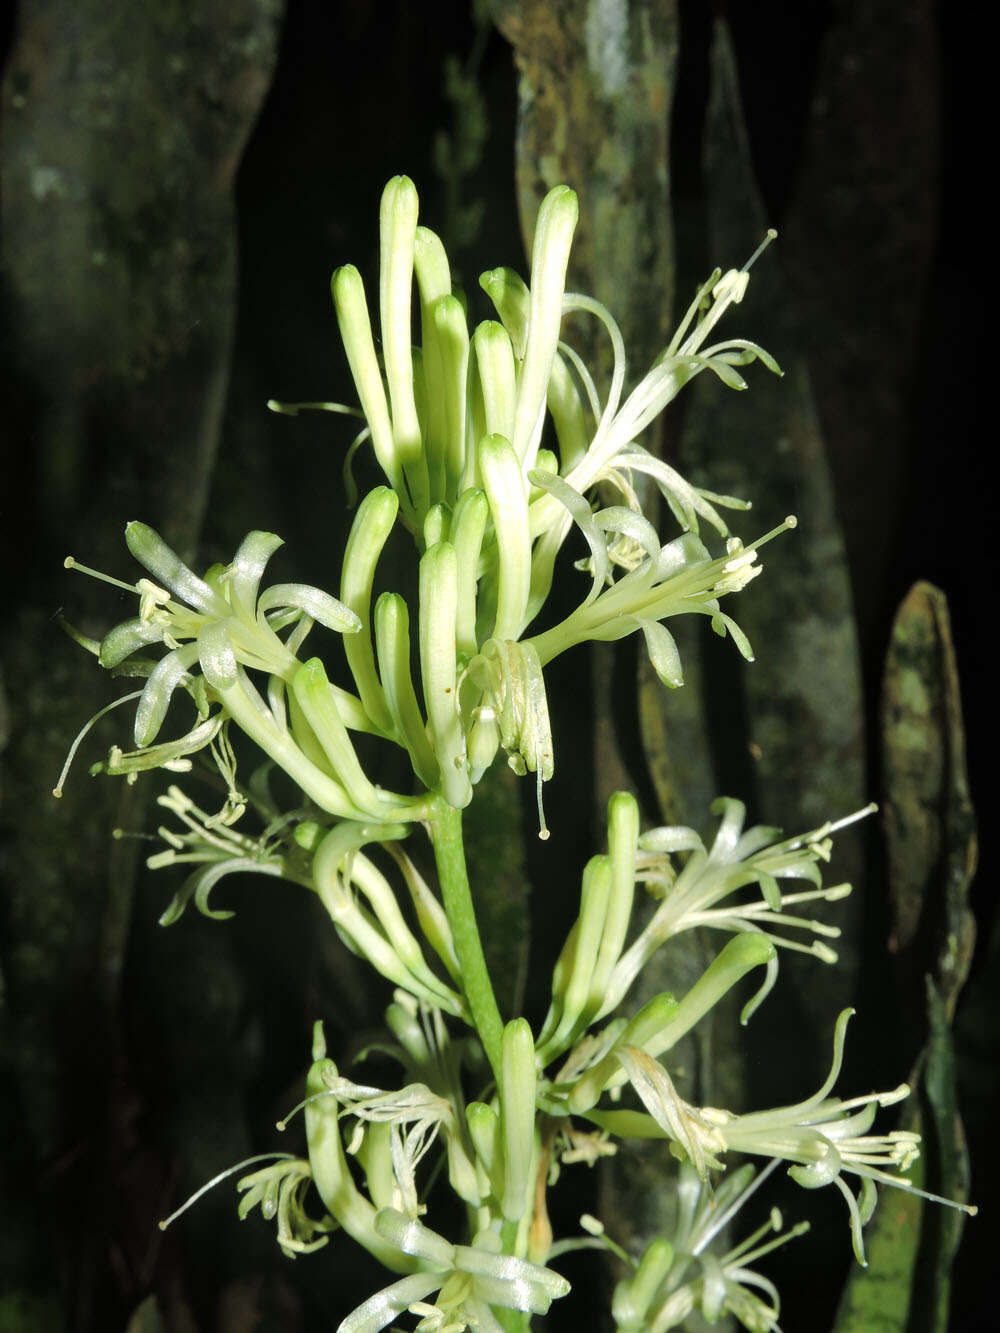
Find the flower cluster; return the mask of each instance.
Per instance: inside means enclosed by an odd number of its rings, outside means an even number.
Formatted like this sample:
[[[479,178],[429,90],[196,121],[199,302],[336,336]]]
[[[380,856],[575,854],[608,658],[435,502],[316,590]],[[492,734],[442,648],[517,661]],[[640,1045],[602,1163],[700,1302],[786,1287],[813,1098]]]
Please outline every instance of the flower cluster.
[[[108,633],[98,650],[102,666],[148,677],[137,704],[133,751],[113,750],[104,768],[112,774],[182,764],[234,722],[330,817],[367,821],[413,821],[426,817],[427,800],[384,791],[365,776],[349,732],[368,732],[404,748],[421,787],[462,809],[501,747],[518,773],[534,772],[540,787],[555,769],[543,669],[555,656],[584,641],[614,639],[641,629],[657,673],[671,687],[683,681],[676,645],[662,621],[678,614],[704,614],[750,658],[746,637],[718,603],[760,573],[757,550],[774,532],[746,547],[729,534],[718,507],[746,508],[745,502],[697,489],[636,441],[687,380],[707,368],[733,389],[747,387],[735,367],[756,359],[777,372],[773,358],[741,338],[704,346],[722,315],[747,289],[747,269],[714,274],[700,290],[670,345],[622,403],[626,371],[621,335],[610,313],[590,298],[565,293],[565,275],[577,214],[576,196],[564,186],[550,192],[538,213],[530,287],[507,268],[486,273],[481,282],[499,317],[469,329],[439,237],[417,222],[417,196],[411,180],[391,180],[382,199],[378,354],[362,278],[351,265],[332,277],[334,304],[368,439],[389,485],[374,488],[360,503],[349,535],[337,598],[305,585],[260,586],[266,563],[281,542],[273,533],[251,532],[228,567],[216,566],[199,579],[147,525],[130,523],[125,533],[129,550],[152,577],[138,580],[139,615]],[[548,629],[528,634],[547,598],[557,557],[574,523],[589,544],[590,587],[576,611]],[[411,669],[411,612],[404,598],[390,590],[373,599],[377,563],[397,520],[413,534],[419,554],[417,682]],[[573,310],[596,316],[609,334],[615,363],[604,403],[580,358],[560,340],[562,315]],[[333,685],[320,658],[301,661],[300,648],[315,621],[339,634],[354,690]],[[651,477],[682,528],[681,536],[663,545],[637,499],[636,475]],[[171,698],[182,686],[196,705],[195,723],[180,740],[156,742]],[[701,518],[727,539],[725,553],[713,557],[697,534]],[[589,497],[599,482],[618,490],[624,503],[593,511]],[[410,345],[415,282],[422,346]],[[160,645],[168,651],[156,661],[144,655]]]
[[[751,1333],[778,1333],[779,1297],[773,1282],[749,1267],[770,1252],[808,1230],[808,1223],[800,1223],[784,1232],[780,1211],[773,1209],[768,1221],[720,1257],[708,1249],[770,1175],[770,1167],[758,1176],[749,1164],[731,1172],[712,1190],[687,1163],[680,1170],[677,1191],[678,1217],[670,1239],[658,1236],[646,1248],[630,1275],[616,1286],[611,1310],[619,1333],[642,1333],[651,1329],[659,1333],[681,1325],[696,1309],[708,1323],[715,1323],[725,1314],[730,1314]]]
[[[663,1333],[697,1310],[711,1323],[727,1312],[756,1333],[777,1330],[778,1293],[749,1266],[792,1235],[773,1219],[721,1256],[709,1246],[774,1167],[726,1169],[733,1152],[788,1162],[793,1179],[808,1189],[831,1183],[846,1197],[857,1258],[878,1183],[913,1189],[901,1175],[919,1152],[913,1133],[869,1134],[876,1111],[907,1095],[907,1087],[844,1101],[834,1097],[848,1013],[837,1021],[832,1072],[814,1097],[794,1106],[742,1114],[687,1103],[662,1059],[744,976],[763,968],[763,982],[741,1013],[744,1024],[774,985],[782,947],[832,964],[837,927],[803,914],[806,904],[838,901],[850,886],[821,883],[833,833],[859,814],[788,839],[770,827],[745,828],[745,806],[723,798],[710,847],[691,827],[641,828],[636,798],[619,791],[609,803],[607,849],[584,867],[578,914],[554,967],[549,1010],[536,1037],[525,1018],[501,1019],[479,935],[462,842],[461,812],[502,748],[515,772],[536,774],[540,835],[546,836],[541,787],[555,772],[545,668],[576,645],[642,633],[655,673],[671,689],[684,684],[678,647],[665,621],[699,614],[752,660],[746,636],[720,603],[760,575],[759,548],[795,523],[794,517],[744,546],[719,511],[747,509],[746,502],[692,486],[638,439],[684,384],[706,369],[732,390],[747,387],[738,369],[756,360],[780,374],[771,356],[742,338],[711,342],[721,317],[745,295],[749,268],[714,273],[698,291],[671,342],[628,395],[622,334],[603,305],[564,289],[578,203],[566,186],[551,191],[538,212],[529,285],[507,268],[480,279],[497,316],[470,329],[439,237],[421,225],[412,181],[391,180],[381,201],[377,336],[360,273],[348,265],[332,276],[335,311],[360,406],[301,404],[361,415],[365,424],[350,451],[369,441],[385,479],[356,505],[335,596],[304,584],[261,585],[280,537],[252,531],[229,563],[197,576],[149,526],[129,523],[125,542],[147,574],[133,585],[139,612],[97,643],[75,636],[114,674],[140,677],[132,749],[113,748],[99,770],[133,779],[145,769],[185,772],[202,750],[215,762],[227,796],[213,815],[172,785],[158,802],[174,818],[149,866],[185,865],[187,876],[161,920],[169,925],[192,903],[207,917],[228,917],[208,899],[224,875],[251,870],[313,890],[341,941],[395,988],[386,1017],[393,1041],[377,1048],[402,1066],[401,1087],[385,1088],[347,1076],[329,1056],[319,1022],[302,1107],[308,1157],[279,1155],[239,1181],[241,1218],[258,1206],[289,1256],[317,1249],[339,1228],[397,1276],[340,1322],[341,1333],[376,1333],[409,1311],[421,1333],[523,1329],[569,1287],[549,1265],[569,1248],[601,1243],[631,1264],[612,1309],[620,1333]],[[677,1226],[634,1260],[597,1231],[579,1241],[554,1241],[545,1198],[563,1166],[595,1162],[627,1138],[662,1139],[681,1162]],[[685,995],[657,994],[631,1015],[620,1012],[641,972],[666,942],[699,926],[731,936]],[[608,334],[613,366],[603,397],[578,355],[560,339],[564,314],[592,315]],[[587,547],[576,608],[553,624],[543,617],[559,557],[575,526]],[[385,545],[402,528],[415,543],[416,602],[376,586]],[[413,771],[415,794],[386,790],[365,771],[357,735],[403,752]],[[469,1225],[462,1240],[449,1239],[424,1222],[439,1174],[464,1206]],[[349,688],[333,683],[324,660],[301,652],[316,623],[335,634]],[[172,741],[159,735],[179,689],[195,707],[190,729]],[[235,732],[254,742],[266,761],[246,784],[236,778]],[[274,800],[267,778],[278,769],[299,791],[291,809]],[[407,842],[419,826],[429,839],[438,883]],[[661,500],[681,530],[664,543],[652,519]],[[634,925],[637,887],[657,900],[646,921]],[[256,836],[234,826],[250,811],[261,823]],[[857,1197],[842,1179],[846,1172],[862,1180]],[[618,1104],[629,1087],[643,1108]],[[421,346],[411,345],[415,303]]]

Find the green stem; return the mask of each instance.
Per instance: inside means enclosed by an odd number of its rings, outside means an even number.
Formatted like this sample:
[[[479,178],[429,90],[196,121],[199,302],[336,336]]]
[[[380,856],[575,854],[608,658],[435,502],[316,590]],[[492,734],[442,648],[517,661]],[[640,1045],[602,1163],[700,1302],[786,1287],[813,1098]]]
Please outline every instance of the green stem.
[[[462,814],[440,797],[433,803],[429,825],[445,912],[451,929],[463,988],[474,1023],[499,1087],[501,1076],[501,1049],[503,1025],[484,956],[469,885],[462,834]]]

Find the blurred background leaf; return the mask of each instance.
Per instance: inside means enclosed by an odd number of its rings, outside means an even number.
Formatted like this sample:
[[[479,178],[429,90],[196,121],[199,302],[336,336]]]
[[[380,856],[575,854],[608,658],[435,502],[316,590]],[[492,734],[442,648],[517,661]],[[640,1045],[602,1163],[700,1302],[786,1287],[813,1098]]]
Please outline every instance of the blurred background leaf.
[[[918,583],[910,590],[895,616],[882,691],[883,816],[893,922],[890,939],[906,1045],[921,1044],[909,1081],[916,1094],[904,1108],[899,1127],[922,1133],[925,1151],[912,1176],[914,1184],[957,1201],[969,1199],[969,1164],[958,1098],[956,1063],[950,1023],[971,963],[976,928],[968,903],[977,857],[975,821],[969,795],[959,682],[945,596],[929,583]],[[948,1328],[951,1267],[967,1219],[913,1197],[884,1191],[870,1231],[869,1270],[854,1270],[839,1309],[835,1333],[857,1333],[872,1328],[942,1333]]]

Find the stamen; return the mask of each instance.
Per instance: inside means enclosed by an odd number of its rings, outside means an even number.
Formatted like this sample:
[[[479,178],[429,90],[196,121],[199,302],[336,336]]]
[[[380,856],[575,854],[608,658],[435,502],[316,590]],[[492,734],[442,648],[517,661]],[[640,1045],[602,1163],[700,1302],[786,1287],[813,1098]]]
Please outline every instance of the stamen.
[[[838,820],[829,822],[810,832],[793,837],[780,845],[783,850],[795,850],[800,847],[807,846],[820,842],[831,834],[849,826],[878,811],[878,805],[875,801],[864,807]],[[840,888],[845,886],[836,886]]]
[[[309,1104],[315,1101],[332,1096],[337,1096],[333,1089],[328,1089],[313,1094],[299,1102],[295,1107],[282,1118],[275,1122],[276,1129],[280,1132],[285,1132],[289,1121]]]
[[[739,1259],[741,1266],[749,1266],[776,1249],[805,1234],[810,1230],[810,1223],[806,1221],[801,1221],[786,1231],[777,1235],[771,1240],[753,1249],[740,1254]]]
[[[359,408],[332,402],[306,402],[286,403],[272,399],[267,402],[266,407],[277,414],[296,416],[303,410],[315,410],[342,414],[364,419],[364,413]]]
[[[783,522],[744,548],[741,554],[758,549],[786,531],[796,529],[798,521],[796,515],[788,515]]]
[[[908,1180],[894,1176],[887,1172],[869,1167],[854,1171],[858,1176],[901,1189],[905,1193],[910,1194],[964,1213],[972,1218],[978,1215],[978,1206],[951,1199],[912,1185]]]
[[[865,807],[839,820],[824,825],[820,836],[826,836],[852,824],[878,811],[878,806],[876,802],[872,802]]]
[[[80,563],[70,555],[64,558],[64,568],[77,571],[130,593],[136,593],[135,585],[129,584]]]
[[[120,827],[117,827],[112,830],[111,835],[114,840],[134,840],[156,842],[158,838],[154,835],[145,832],[126,830]]]
[[[52,795],[58,799],[62,797],[64,784],[77,750],[83,739],[93,726],[105,715],[122,704],[138,699],[143,692],[139,690],[125,695],[113,701],[100,710],[84,724],[71,745],[57,783],[52,790]]]
[[[540,824],[538,835],[539,839],[544,841],[549,839],[550,835],[550,831],[546,825],[545,821],[543,805],[543,778],[540,764],[536,771],[536,799],[539,823]]]
[[[769,228],[766,233],[764,238],[742,268],[741,272],[748,272],[751,267],[759,257],[777,237],[777,230],[773,228]]]
[[[706,1229],[692,1253],[696,1257],[729,1222],[777,1168],[779,1159],[772,1159],[765,1168],[754,1177],[747,1186],[731,1201],[730,1205],[714,1218],[710,1227]]]
[[[194,1193],[173,1213],[165,1219],[158,1222],[158,1226],[161,1231],[165,1231],[169,1226],[201,1197],[219,1183],[228,1177],[242,1170],[246,1167],[261,1161],[276,1160],[296,1160],[292,1154],[273,1152],[253,1156],[221,1172],[202,1186]]]

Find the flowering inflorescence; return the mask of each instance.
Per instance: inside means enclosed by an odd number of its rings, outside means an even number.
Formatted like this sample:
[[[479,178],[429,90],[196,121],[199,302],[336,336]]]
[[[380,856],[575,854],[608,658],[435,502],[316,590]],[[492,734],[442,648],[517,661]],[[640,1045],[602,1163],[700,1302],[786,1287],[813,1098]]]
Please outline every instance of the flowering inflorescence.
[[[96,643],[75,635],[112,673],[140,678],[131,750],[115,746],[97,770],[133,779],[144,769],[186,772],[201,751],[213,761],[226,796],[213,815],[172,785],[158,803],[173,817],[149,866],[184,865],[189,873],[161,921],[174,922],[189,902],[216,919],[232,914],[208,904],[213,886],[231,872],[258,872],[314,890],[342,942],[395,987],[386,1017],[393,1041],[377,1047],[402,1065],[403,1086],[386,1089],[346,1076],[330,1058],[318,1023],[303,1103],[307,1158],[280,1155],[239,1181],[241,1218],[258,1206],[289,1256],[319,1248],[338,1227],[398,1276],[341,1322],[341,1333],[375,1333],[409,1310],[423,1333],[524,1328],[569,1287],[547,1264],[575,1244],[604,1244],[632,1267],[615,1292],[613,1313],[620,1333],[660,1333],[698,1310],[711,1322],[730,1312],[749,1330],[777,1329],[778,1292],[749,1265],[800,1230],[772,1220],[720,1256],[709,1245],[772,1170],[726,1169],[732,1152],[783,1160],[803,1187],[833,1183],[846,1197],[857,1257],[878,1182],[912,1188],[901,1176],[919,1151],[915,1134],[869,1135],[876,1109],[906,1096],[907,1088],[843,1101],[830,1095],[841,1064],[846,1013],[837,1022],[832,1073],[813,1098],[792,1107],[741,1115],[685,1101],[662,1059],[745,975],[763,968],[761,985],[741,1013],[745,1023],[775,983],[780,948],[834,963],[837,927],[802,913],[807,904],[838,901],[850,886],[821,883],[833,833],[858,815],[788,839],[770,827],[746,828],[743,804],[724,798],[711,847],[690,827],[641,828],[636,799],[620,791],[609,802],[607,850],[584,868],[579,911],[554,968],[549,1011],[536,1037],[525,1018],[501,1021],[479,938],[462,845],[461,812],[502,748],[515,772],[537,775],[540,833],[546,836],[540,789],[555,769],[544,669],[575,645],[641,632],[657,676],[672,689],[684,684],[679,651],[666,622],[680,614],[702,615],[752,661],[749,641],[720,603],[760,575],[759,548],[795,523],[794,518],[744,546],[719,511],[748,509],[747,502],[692,486],[638,439],[684,384],[707,369],[733,390],[747,387],[738,369],[756,360],[780,374],[769,354],[742,338],[711,342],[721,317],[745,295],[749,267],[710,275],[668,346],[630,392],[619,326],[599,302],[564,290],[578,203],[566,186],[551,191],[538,212],[530,285],[506,268],[480,279],[498,317],[470,329],[440,239],[417,221],[416,189],[400,176],[383,193],[377,336],[360,273],[347,265],[332,277],[335,310],[360,406],[300,404],[360,415],[365,423],[347,456],[369,441],[385,479],[360,500],[349,532],[336,597],[306,584],[261,585],[280,537],[252,531],[229,563],[197,576],[149,526],[129,523],[125,542],[147,574],[132,586],[139,612]],[[562,1166],[596,1162],[625,1138],[665,1139],[681,1162],[677,1227],[634,1260],[592,1225],[589,1239],[554,1242],[545,1199]],[[657,994],[629,1016],[618,1013],[642,970],[669,940],[700,926],[732,936],[685,995]],[[561,552],[574,526],[588,545],[578,605],[560,621],[539,627]],[[596,317],[610,340],[613,368],[603,397],[581,358],[560,338],[564,314]],[[384,547],[399,527],[416,543],[417,601],[375,588]],[[389,791],[368,776],[354,739],[360,734],[404,752],[414,773],[413,793]],[[447,1239],[424,1223],[436,1161],[468,1213],[467,1244]],[[334,684],[321,657],[302,658],[303,644],[316,624],[336,634],[350,686]],[[236,777],[236,732],[256,743],[266,762],[245,785]],[[195,716],[180,738],[159,739],[177,691],[187,694]],[[403,844],[419,824],[432,843],[437,886]],[[301,793],[292,809],[275,801],[267,778],[280,769]],[[682,531],[663,543],[653,520],[661,499]],[[642,924],[634,922],[637,887],[656,900]],[[235,827],[249,813],[260,821],[256,835]],[[862,1180],[857,1198],[842,1180],[846,1171]],[[618,1104],[629,1085],[643,1109]],[[710,552],[703,528],[711,528],[723,549]],[[411,345],[415,303],[421,347]]]
[[[747,270],[714,276],[700,290],[671,344],[623,403],[626,366],[621,336],[610,314],[594,300],[565,294],[566,265],[577,216],[576,196],[563,186],[551,192],[539,210],[530,288],[506,268],[485,274],[481,283],[500,317],[469,330],[439,238],[417,223],[417,192],[405,177],[388,185],[381,206],[380,363],[360,273],[348,265],[332,278],[337,316],[370,441],[388,483],[364,497],[349,534],[337,599],[305,584],[259,588],[267,562],[281,543],[273,533],[251,532],[228,567],[215,566],[201,579],[145,524],[129,523],[126,544],[151,577],[136,582],[140,614],[109,632],[97,650],[102,666],[147,677],[136,711],[133,751],[113,750],[105,766],[111,774],[182,764],[234,721],[326,814],[343,819],[410,822],[426,817],[426,800],[383,791],[364,774],[349,732],[370,732],[404,748],[420,785],[461,809],[502,746],[516,770],[550,778],[555,764],[542,668],[581,641],[615,639],[641,629],[657,672],[672,687],[683,681],[677,649],[663,621],[677,614],[703,614],[749,658],[750,644],[718,602],[759,574],[756,551],[773,533],[746,547],[730,535],[717,506],[745,508],[744,502],[698,490],[635,441],[687,380],[708,368],[732,388],[746,387],[735,367],[757,358],[776,372],[774,359],[746,340],[703,345],[723,314],[746,291]],[[372,600],[377,565],[396,520],[411,531],[419,551],[418,650],[420,688],[411,671],[411,615],[405,599],[390,591]],[[574,523],[589,543],[591,585],[576,611],[544,631],[526,634],[545,604],[557,555]],[[562,316],[575,309],[595,315],[608,331],[615,358],[611,384],[604,404],[580,359],[559,340]],[[315,621],[341,635],[353,691],[332,684],[319,657],[302,662],[299,651]],[[684,532],[664,546],[642,510],[633,476],[652,477]],[[157,742],[172,694],[183,686],[197,711],[193,727],[178,740]],[[588,497],[601,481],[616,487],[626,503],[593,511]],[[702,518],[728,540],[725,553],[713,558],[697,534]],[[422,347],[410,346],[414,278],[417,286]],[[543,446],[545,420],[551,421],[555,450]]]

